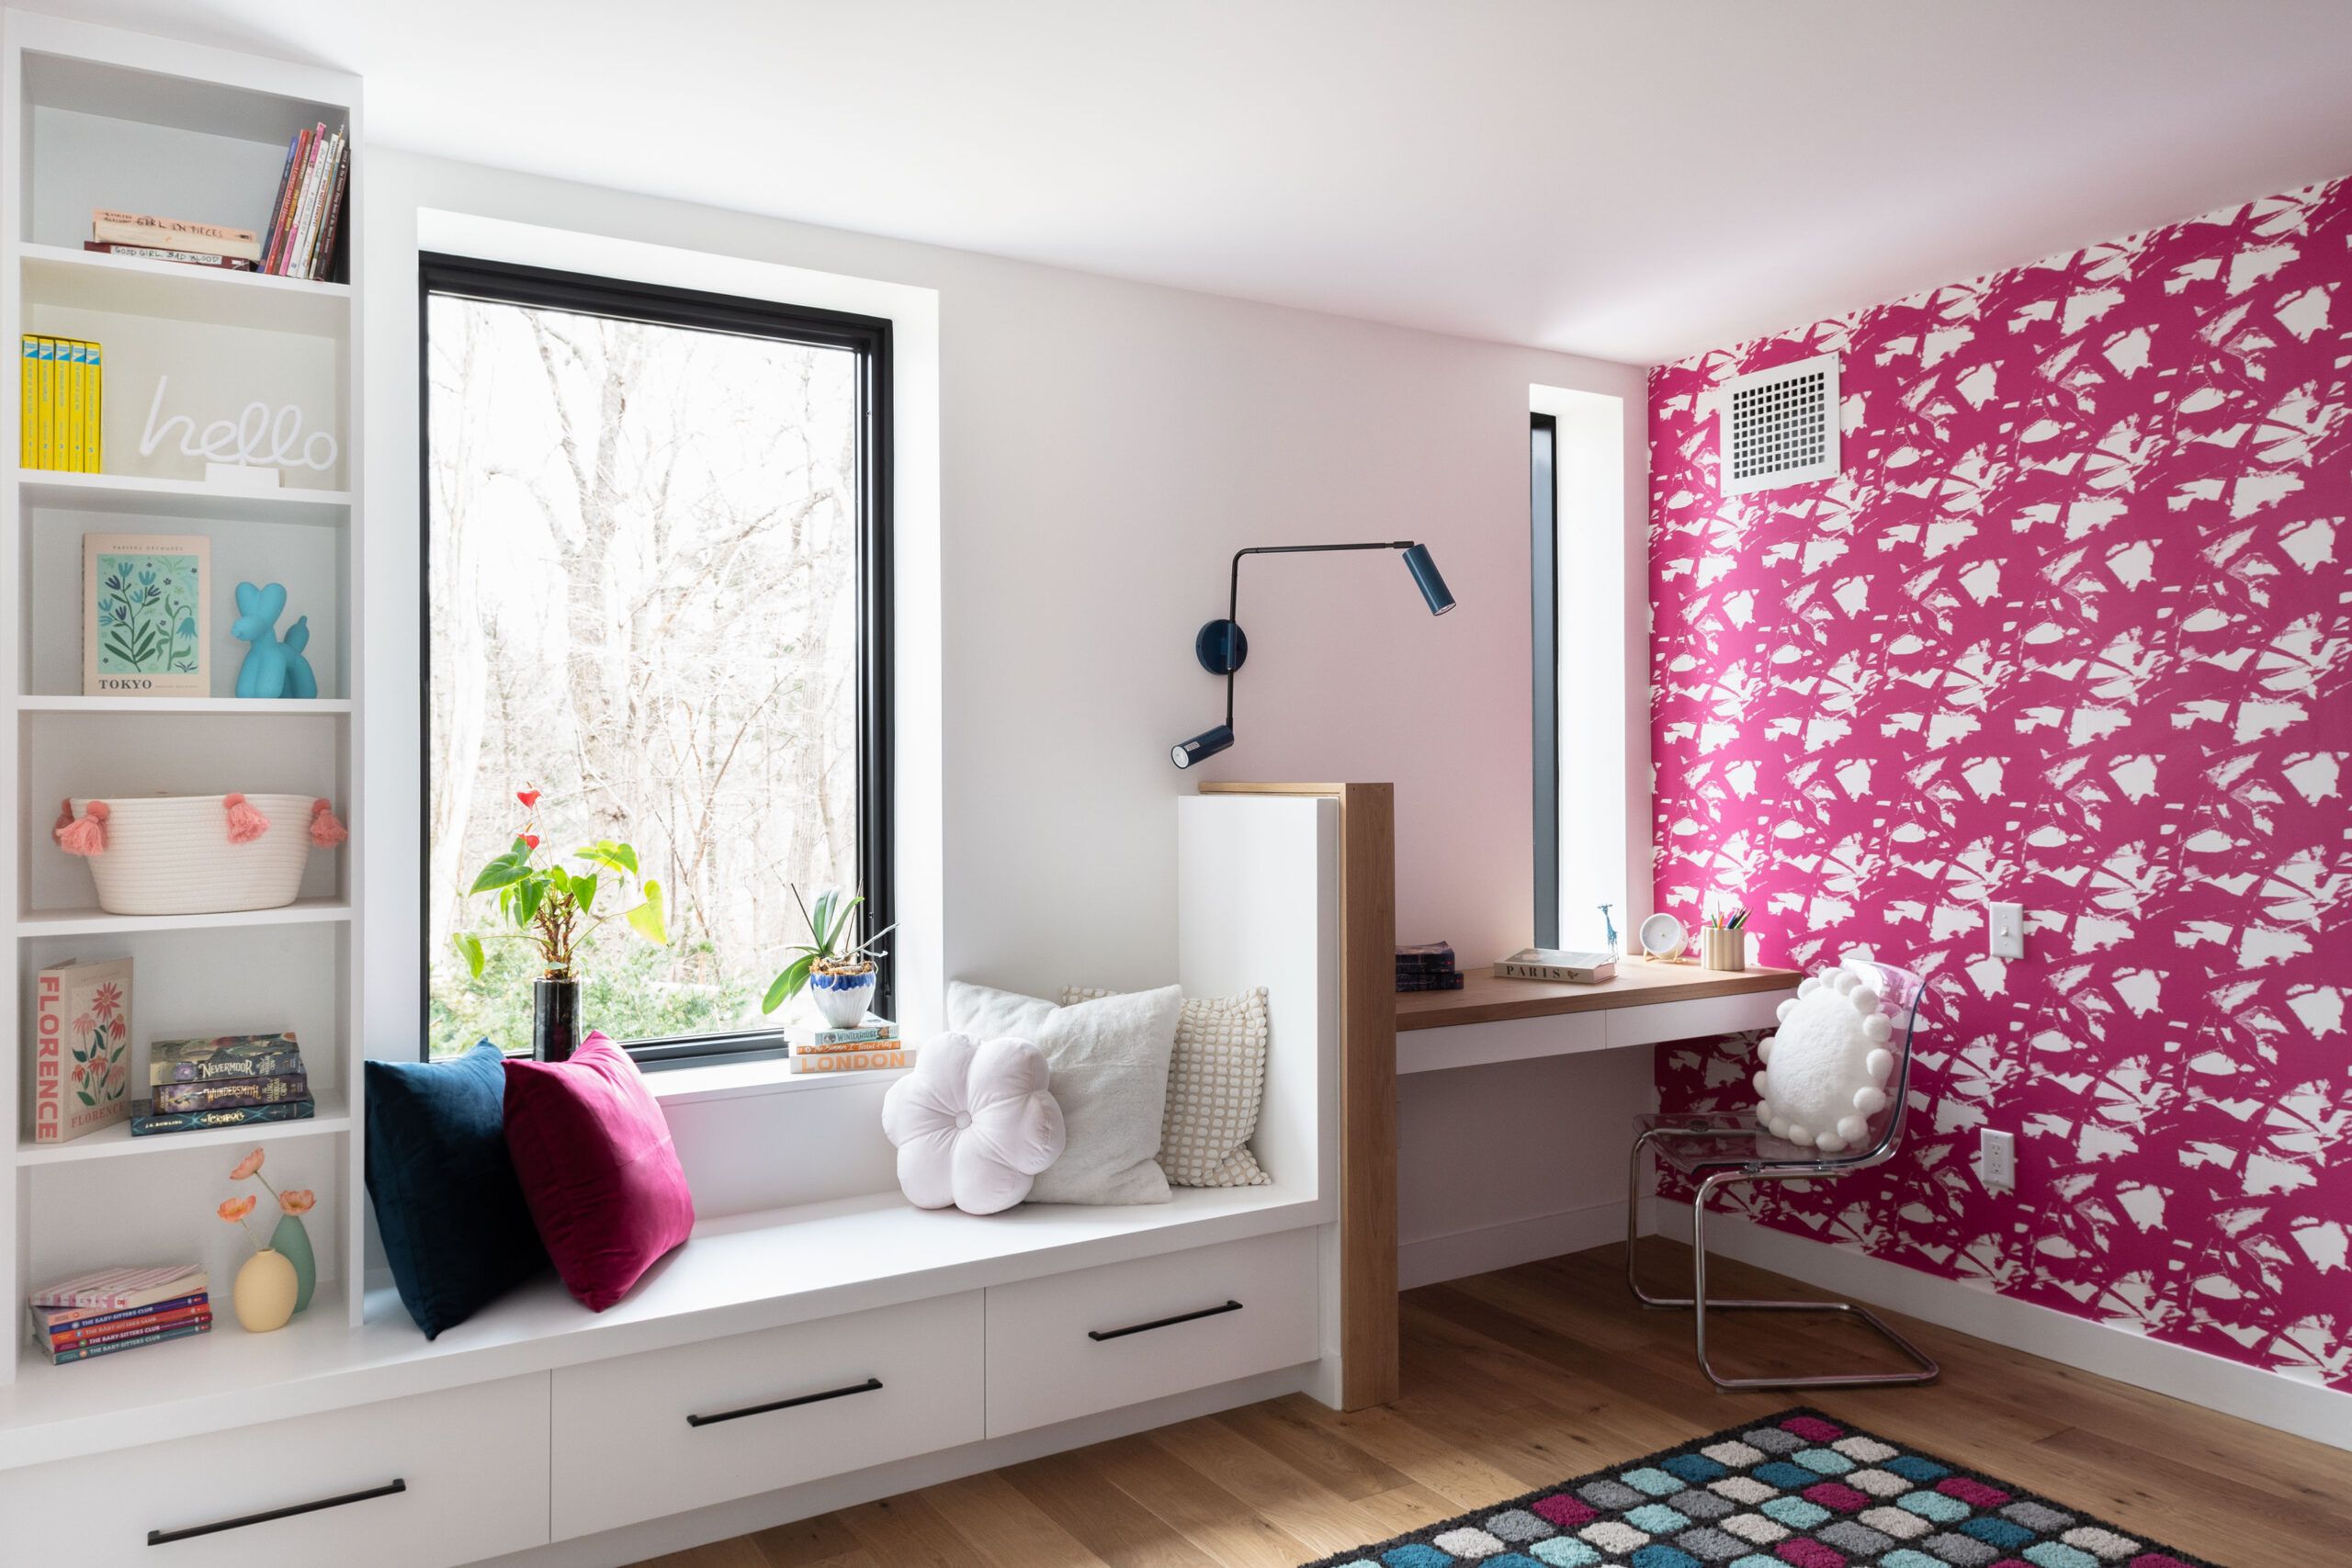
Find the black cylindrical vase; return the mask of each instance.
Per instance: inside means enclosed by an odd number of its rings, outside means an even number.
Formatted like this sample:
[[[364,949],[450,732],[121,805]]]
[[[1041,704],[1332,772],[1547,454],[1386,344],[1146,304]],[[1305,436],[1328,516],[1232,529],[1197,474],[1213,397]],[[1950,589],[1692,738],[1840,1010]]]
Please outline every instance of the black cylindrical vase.
[[[577,979],[541,978],[534,980],[534,1059],[545,1062],[561,1062],[570,1059],[578,1046],[582,983]]]

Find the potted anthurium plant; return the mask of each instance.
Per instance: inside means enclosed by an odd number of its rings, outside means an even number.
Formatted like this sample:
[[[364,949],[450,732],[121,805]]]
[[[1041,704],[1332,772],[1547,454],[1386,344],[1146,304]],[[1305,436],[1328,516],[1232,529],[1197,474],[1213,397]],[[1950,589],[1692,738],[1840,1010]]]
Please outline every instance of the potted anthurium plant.
[[[763,1000],[763,1013],[771,1013],[805,989],[810,993],[820,1013],[836,1028],[853,1028],[863,1020],[876,987],[876,960],[888,954],[874,945],[894,927],[887,927],[864,940],[854,941],[854,912],[865,897],[835,889],[820,894],[812,911],[795,886],[791,889],[808,924],[812,941],[786,949],[796,955],[775,979]]]
[[[571,852],[576,870],[553,858],[542,864],[537,859],[542,839],[528,822],[504,852],[489,861],[469,891],[473,896],[496,893],[501,920],[515,929],[490,933],[492,939],[521,940],[537,949],[544,970],[534,982],[534,1055],[543,1061],[569,1059],[580,1039],[579,949],[616,916],[640,937],[658,945],[668,945],[662,889],[657,881],[640,876],[638,853],[628,842],[603,839]],[[482,938],[461,931],[451,939],[473,976],[479,979],[485,964]],[[526,811],[536,807],[541,793],[535,789],[516,792]],[[597,902],[611,889],[603,910]],[[632,883],[637,902],[629,904]]]

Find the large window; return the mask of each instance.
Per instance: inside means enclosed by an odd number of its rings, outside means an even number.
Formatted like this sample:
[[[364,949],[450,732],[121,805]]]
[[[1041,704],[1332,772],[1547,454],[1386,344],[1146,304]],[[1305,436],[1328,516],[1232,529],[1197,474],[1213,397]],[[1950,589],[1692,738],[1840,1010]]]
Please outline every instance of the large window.
[[[478,979],[450,942],[453,931],[496,931],[494,897],[468,897],[478,870],[528,826],[541,839],[540,859],[604,839],[629,841],[663,895],[669,944],[657,947],[615,919],[582,954],[583,1021],[659,1060],[773,1047],[759,1005],[786,945],[806,934],[792,888],[863,887],[870,931],[888,920],[888,324],[870,319],[428,254],[423,262],[426,677],[424,924],[428,1054],[447,1055],[486,1037],[508,1050],[528,1049],[534,953],[520,941],[488,941]]]

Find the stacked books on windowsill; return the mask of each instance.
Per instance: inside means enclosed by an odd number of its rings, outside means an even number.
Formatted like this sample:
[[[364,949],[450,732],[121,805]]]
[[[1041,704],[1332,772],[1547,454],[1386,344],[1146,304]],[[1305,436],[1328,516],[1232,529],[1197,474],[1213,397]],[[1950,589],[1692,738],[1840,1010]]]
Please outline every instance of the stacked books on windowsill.
[[[290,1031],[266,1035],[243,1035],[155,1042],[151,1050],[148,1099],[132,1102],[130,1128],[133,1136],[307,1119],[315,1115],[315,1104],[295,1035]]]
[[[1457,968],[1455,953],[1447,942],[1398,946],[1396,950],[1396,988],[1398,993],[1458,990],[1464,987],[1464,978]]]
[[[895,1023],[876,1018],[854,1028],[820,1028],[791,1035],[789,1063],[794,1074],[872,1071],[912,1066],[915,1052],[904,1043]]]
[[[150,1268],[116,1268],[92,1271],[32,1292],[28,1302],[34,1343],[59,1365],[209,1332],[212,1321],[208,1276],[199,1265],[184,1264]]]

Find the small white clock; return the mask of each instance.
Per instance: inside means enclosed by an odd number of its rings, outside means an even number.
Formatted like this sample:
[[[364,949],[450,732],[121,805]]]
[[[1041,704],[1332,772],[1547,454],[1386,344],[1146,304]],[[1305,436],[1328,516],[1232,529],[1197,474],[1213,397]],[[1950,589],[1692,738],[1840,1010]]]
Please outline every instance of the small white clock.
[[[1688,930],[1678,918],[1668,913],[1659,912],[1647,917],[1638,928],[1637,934],[1645,959],[1655,962],[1683,962],[1688,941]]]

